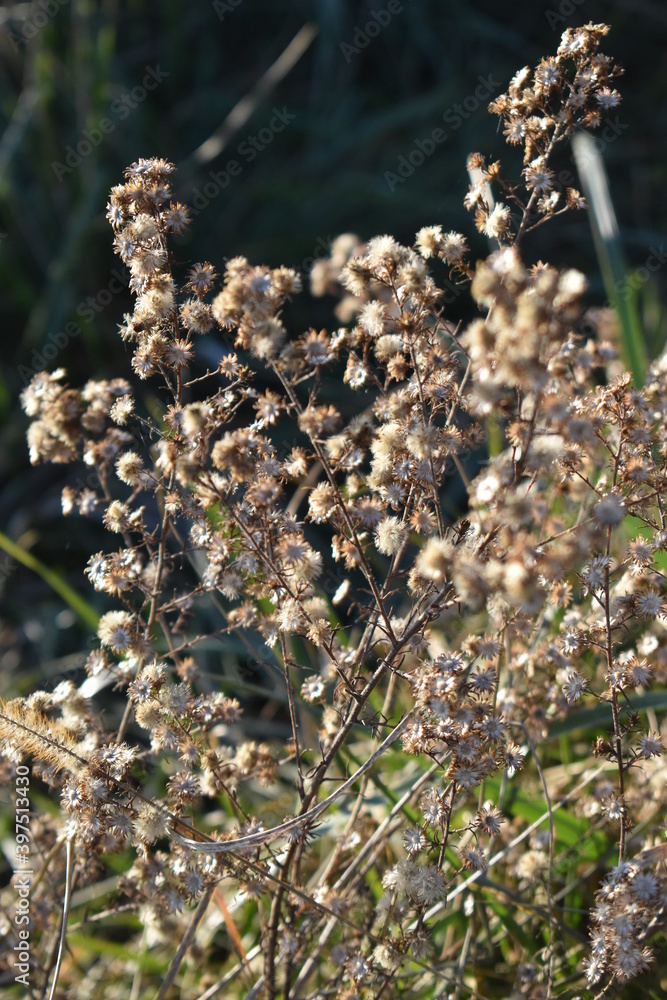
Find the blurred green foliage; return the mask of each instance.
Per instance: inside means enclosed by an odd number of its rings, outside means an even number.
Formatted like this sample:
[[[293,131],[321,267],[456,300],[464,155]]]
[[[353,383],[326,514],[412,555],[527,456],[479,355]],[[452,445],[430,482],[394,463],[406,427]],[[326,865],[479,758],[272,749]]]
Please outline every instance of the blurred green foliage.
[[[364,237],[387,231],[409,243],[421,225],[437,223],[463,231],[479,254],[487,249],[461,204],[467,187],[466,156],[474,149],[502,159],[508,174],[520,169],[481,99],[472,111],[481,77],[500,92],[518,68],[556,50],[563,28],[588,21],[607,21],[613,27],[603,49],[626,67],[622,106],[600,138],[628,261],[637,268],[666,240],[667,62],[667,9],[656,0],[551,0],[500,6],[485,0],[463,4],[445,0],[408,0],[371,3],[336,0],[221,0],[190,3],[185,0],[34,0],[0,7],[0,292],[3,314],[0,383],[0,527],[90,598],[81,573],[88,554],[104,546],[104,532],[88,522],[61,522],[60,494],[67,472],[56,467],[29,468],[24,437],[27,423],[16,401],[31,368],[66,366],[74,385],[92,377],[126,375],[126,353],[115,329],[130,304],[104,215],[107,189],[120,180],[123,167],[141,156],[163,155],[178,164],[177,196],[201,208],[176,250],[184,266],[208,258],[220,269],[225,257],[241,253],[258,263],[308,266],[338,233],[351,230]],[[0,561],[0,592],[5,604],[3,677],[22,666],[24,684],[33,668],[82,647],[85,634],[44,580],[8,557]],[[586,216],[572,213],[528,239],[527,257],[578,266],[593,277],[592,301],[604,299]],[[663,267],[638,287],[638,299],[651,356],[662,350],[667,330],[663,306],[666,276]],[[257,96],[257,83],[307,24],[318,32],[294,65]],[[245,98],[251,113],[239,127],[226,130],[226,146],[206,163],[194,155]],[[295,329],[332,322],[329,303],[303,295],[289,313]],[[395,181],[399,166],[440,127],[447,137],[410,175]],[[287,122],[280,131],[270,128],[278,110]],[[451,294],[450,312],[456,317],[462,304]],[[574,174],[572,159],[565,153],[561,168]]]

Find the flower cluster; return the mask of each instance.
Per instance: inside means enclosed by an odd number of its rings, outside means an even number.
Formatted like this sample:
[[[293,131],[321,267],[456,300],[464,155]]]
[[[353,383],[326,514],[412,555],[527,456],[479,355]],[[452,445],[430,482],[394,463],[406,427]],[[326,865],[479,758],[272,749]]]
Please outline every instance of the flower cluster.
[[[667,897],[667,880],[664,870],[645,871],[642,863],[624,862],[612,870],[605,878],[598,892],[592,918],[593,926],[591,956],[585,963],[587,979],[592,983],[598,983],[607,972],[621,986],[650,968],[654,960],[653,950],[645,943],[667,920],[665,901]]]
[[[523,168],[520,182],[503,179],[499,161],[488,165],[481,153],[470,156],[469,169],[474,180],[465,200],[466,208],[475,211],[475,223],[478,230],[503,244],[519,242],[526,233],[563,212],[584,207],[584,201],[577,188],[560,186],[552,162],[555,148],[574,134],[577,129],[600,127],[606,113],[620,104],[622,98],[612,85],[622,71],[609,57],[599,51],[600,40],[608,33],[608,25],[590,23],[582,27],[566,29],[556,55],[542,59],[536,67],[525,66],[515,74],[506,93],[501,94],[489,106],[490,112],[499,116],[503,124],[503,133],[508,145],[523,147]],[[491,192],[491,183],[500,185],[505,201],[495,201]]]
[[[365,242],[347,233],[310,275],[314,294],[337,294],[336,330],[288,331],[289,301],[302,289],[299,273],[230,257],[220,272],[204,261],[180,275],[169,241],[188,226],[188,211],[171,193],[172,164],[160,159],[138,160],[111,193],[108,209],[116,251],[130,270],[135,307],[122,324],[137,388],[120,379],[69,388],[63,371],[38,375],[23,394],[32,462],[83,462],[91,471],[84,488],[63,490],[63,513],[100,520],[112,542],[88,561],[87,580],[106,600],[83,686],[66,683],[0,707],[3,781],[27,757],[60,797],[60,814],[43,818],[43,849],[59,859],[37,895],[45,941],[59,881],[71,877],[58,844],[77,845],[76,885],[100,879],[109,854],[123,867],[115,904],[137,913],[147,942],[161,947],[194,931],[214,894],[243,961],[220,968],[220,988],[276,995],[302,996],[314,986],[341,998],[459,995],[473,967],[485,996],[482,968],[501,961],[518,970],[515,996],[544,997],[570,978],[578,956],[560,936],[559,881],[590,908],[594,936],[581,983],[624,983],[647,968],[666,907],[660,821],[665,805],[664,732],[648,689],[667,682],[667,510],[667,359],[656,360],[642,389],[618,369],[612,344],[590,333],[583,306],[586,283],[580,272],[524,262],[519,247],[525,233],[581,198],[553,191],[552,151],[578,127],[594,127],[619,98],[610,85],[619,71],[597,49],[604,25],[566,30],[557,55],[519,73],[490,109],[504,118],[507,141],[526,147],[522,180],[509,185],[476,154],[472,164],[480,176],[466,200],[482,230],[502,245],[476,262],[463,235],[438,225],[421,228],[410,247],[385,234]],[[71,995],[117,996],[113,962],[103,955]],[[470,296],[466,321],[456,326],[444,312],[438,274],[444,271]],[[615,848],[620,861],[595,894],[582,857],[600,865]],[[94,697],[111,683],[125,705],[118,718],[97,712]],[[226,885],[235,886],[234,912],[248,911],[246,949],[222,896]],[[144,389],[158,378],[165,393],[161,408]],[[501,185],[506,202],[493,203],[491,185]],[[561,751],[571,736],[578,766]],[[227,669],[251,662],[256,677]],[[259,698],[259,720],[244,710]],[[525,944],[549,939],[537,954]],[[198,343],[207,335],[206,367]]]

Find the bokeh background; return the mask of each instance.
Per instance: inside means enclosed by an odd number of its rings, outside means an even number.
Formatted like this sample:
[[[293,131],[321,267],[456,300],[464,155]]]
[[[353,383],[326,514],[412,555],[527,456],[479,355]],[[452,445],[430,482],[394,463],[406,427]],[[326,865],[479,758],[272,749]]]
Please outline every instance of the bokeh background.
[[[63,521],[60,510],[61,487],[86,472],[56,467],[30,468],[18,397],[32,370],[65,366],[74,385],[96,377],[127,375],[127,355],[116,328],[131,304],[105,217],[106,190],[121,179],[123,167],[142,156],[162,155],[177,163],[176,193],[197,208],[190,232],[178,241],[177,254],[185,264],[208,258],[220,268],[227,257],[242,253],[257,263],[296,265],[306,271],[337,234],[351,230],[363,238],[387,231],[409,243],[420,226],[437,223],[465,232],[477,254],[487,250],[461,203],[467,188],[466,157],[474,149],[502,159],[509,174],[516,165],[478,88],[500,92],[517,69],[555,51],[565,26],[606,20],[612,27],[603,49],[626,67],[622,105],[610,118],[601,142],[628,262],[641,267],[653,250],[667,251],[667,7],[658,0],[565,0],[457,3],[452,0],[279,0],[37,0],[0,6],[0,296],[2,304],[0,395],[0,529],[100,607],[82,573],[88,555],[106,544],[102,526],[80,519]],[[90,643],[90,629],[39,574],[0,553],[0,689],[25,694],[37,681],[82,668],[79,652]],[[578,266],[591,277],[591,303],[605,301],[586,213],[571,213],[530,237],[524,251],[530,259]],[[664,304],[667,270],[663,266],[640,289],[640,306],[651,355],[661,352],[667,335]],[[290,314],[296,329],[334,323],[329,302],[303,295]],[[410,175],[395,181],[399,166],[440,126],[448,136]],[[559,169],[575,171],[567,150]]]

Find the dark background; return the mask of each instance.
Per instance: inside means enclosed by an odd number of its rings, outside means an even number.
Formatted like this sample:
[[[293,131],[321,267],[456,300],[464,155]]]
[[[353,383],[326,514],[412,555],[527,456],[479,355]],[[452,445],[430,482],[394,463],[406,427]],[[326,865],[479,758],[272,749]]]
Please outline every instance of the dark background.
[[[105,207],[108,188],[122,179],[122,169],[140,156],[162,155],[179,165],[175,191],[186,202],[215,191],[175,250],[185,264],[208,258],[221,270],[225,258],[243,253],[255,262],[307,267],[339,232],[352,231],[365,238],[385,231],[409,243],[420,226],[437,223],[464,232],[479,255],[487,249],[461,204],[467,188],[466,157],[472,150],[502,158],[507,174],[516,163],[516,152],[505,146],[485,100],[464,120],[456,110],[490,74],[502,92],[516,70],[556,51],[563,28],[592,21],[612,25],[602,49],[626,67],[618,86],[625,98],[602,142],[628,262],[639,267],[665,241],[667,204],[667,8],[657,0],[453,3],[449,0],[406,0],[375,37],[376,12],[385,23],[388,2],[205,0],[42,2],[5,4],[0,9],[0,294],[2,305],[0,396],[0,527],[106,611],[81,574],[88,555],[106,544],[101,526],[60,516],[60,489],[83,470],[29,466],[25,441],[26,420],[16,401],[32,369],[65,367],[74,386],[91,377],[127,375],[127,355],[115,328],[132,303],[113,275],[123,270],[112,252]],[[61,674],[66,656],[89,642],[87,631],[39,577],[0,554],[1,635],[0,684],[24,691],[34,682],[34,672]],[[527,239],[527,258],[577,266],[591,276],[591,302],[604,300],[586,214],[573,212]],[[640,304],[652,355],[661,351],[666,337],[664,267],[641,289]],[[244,97],[251,112],[215,158],[202,164],[193,155]],[[390,185],[385,177],[439,126],[448,137],[405,182]],[[257,83],[308,23],[319,32],[294,65],[259,93]],[[304,295],[289,313],[296,332],[310,325],[335,325],[329,303]],[[270,126],[276,108],[295,117],[250,162],[249,138]],[[210,179],[235,158],[242,168],[224,189]],[[167,76],[149,92],[142,85],[150,71]],[[78,336],[62,335],[68,322],[77,322]],[[574,171],[566,150],[558,167]]]

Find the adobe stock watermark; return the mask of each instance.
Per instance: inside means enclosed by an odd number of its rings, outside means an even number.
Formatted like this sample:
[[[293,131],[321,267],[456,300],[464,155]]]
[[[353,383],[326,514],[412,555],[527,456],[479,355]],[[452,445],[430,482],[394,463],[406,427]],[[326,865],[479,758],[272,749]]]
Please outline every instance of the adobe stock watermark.
[[[667,261],[667,251],[662,244],[658,247],[649,247],[649,254],[643,265],[633,269],[628,275],[614,283],[614,292],[622,299],[626,299],[651,279],[651,275],[660,270]]]
[[[629,128],[629,124],[620,120],[617,114],[614,119],[608,118],[604,119],[598,129],[594,132],[586,130],[592,141],[593,146],[597,153],[602,154],[609,145],[613,144],[622,132]],[[584,149],[579,155],[585,158],[587,153]]]
[[[645,284],[650,281],[652,275],[661,269],[667,262],[667,248],[661,243],[659,247],[650,247],[648,255],[643,265],[632,269],[628,274],[614,283],[614,292],[618,300],[626,300],[633,295]],[[583,318],[579,326],[579,331],[583,336],[594,337],[597,333],[597,324],[590,310]],[[595,306],[592,311],[596,313],[599,308],[613,310],[616,306],[608,297],[601,307]]]
[[[593,147],[600,155],[629,127],[628,123],[622,122],[617,115],[613,120],[609,118],[602,121],[597,134],[586,130],[592,141]],[[557,191],[562,194],[569,188],[578,188],[577,178],[572,170],[566,168],[561,170],[554,177],[549,192]],[[521,215],[516,209],[512,214],[512,218],[521,221]],[[574,161],[570,151],[570,164],[574,169]],[[583,157],[588,154],[582,153]]]
[[[109,109],[112,117],[103,117],[91,129],[83,129],[81,138],[74,146],[70,145],[66,146],[64,163],[59,161],[52,161],[51,167],[58,181],[62,182],[64,176],[71,174],[103,141],[105,137],[115,131],[119,122],[125,120],[133,110],[147,98],[148,94],[156,89],[170,74],[160,68],[159,64],[154,67],[146,67],[142,83],[113,100]]]
[[[14,571],[15,564],[11,557],[5,553],[0,553],[0,594],[4,587],[4,585]]]
[[[378,10],[371,10],[369,19],[364,25],[355,27],[352,38],[352,42],[342,42],[339,47],[347,63],[350,64],[353,56],[361,53],[380,32],[390,24],[393,18],[403,12],[404,6],[401,0],[389,0],[386,6]]]
[[[31,964],[30,931],[31,918],[30,913],[30,899],[31,881],[34,875],[30,858],[30,803],[29,799],[30,779],[30,769],[22,764],[16,766],[15,787],[15,866],[13,874],[12,884],[17,894],[17,901],[14,910],[13,920],[17,942],[13,947],[14,957],[15,982],[20,983],[28,989]]]
[[[15,53],[19,52],[21,48],[33,40],[52,18],[56,16],[62,8],[68,4],[70,0],[37,0],[36,4],[26,4],[20,6],[30,10],[30,15],[23,19],[18,33],[8,30],[7,35]]]
[[[305,275],[308,276],[315,264],[322,260],[328,259],[331,255],[331,249],[334,238],[330,235],[325,238],[318,236],[312,253],[303,259],[298,269]],[[467,290],[468,285],[464,283],[460,285],[456,284],[448,277],[438,283],[441,293],[439,300],[446,304],[452,304]]]
[[[44,370],[51,364],[62,350],[68,346],[71,341],[81,335],[81,328],[75,321],[68,321],[62,330],[48,333],[41,350],[33,349],[30,361],[30,366],[21,364],[16,368],[25,387],[36,374]],[[93,296],[89,296],[80,302],[75,309],[75,315],[84,321],[92,321],[112,302],[115,297],[127,288],[127,278],[115,267],[111,272],[111,277],[107,285]]]
[[[415,172],[436,150],[439,146],[446,142],[450,134],[458,130],[467,119],[478,110],[482,102],[487,100],[502,85],[490,75],[486,77],[478,76],[478,84],[473,93],[469,95],[461,102],[446,110],[441,118],[449,127],[449,131],[438,126],[424,137],[414,140],[413,147],[410,152],[399,156],[394,171],[385,171],[384,178],[391,192],[411,177]]]
[[[236,154],[238,158],[230,159],[222,170],[209,172],[209,180],[201,188],[195,187],[190,201],[191,213],[194,218],[202,211],[223,191],[227,188],[233,179],[241,175],[244,165],[252,163],[272,142],[276,135],[284,131],[287,126],[297,118],[296,113],[289,112],[285,105],[281,110],[274,107],[271,118],[266,126],[242,140],[237,147]]]
[[[587,1],[585,0],[562,0],[556,10],[549,9],[545,11],[545,16],[548,22],[549,26],[553,29],[559,26],[581,6]]]
[[[224,21],[224,14],[232,12],[242,4],[244,0],[213,0],[212,6],[221,22]]]
[[[300,266],[300,270],[305,274],[309,274],[315,264],[319,261],[329,258],[331,254],[331,248],[334,238],[330,235],[325,239],[320,235],[316,240],[313,253],[303,259]]]

